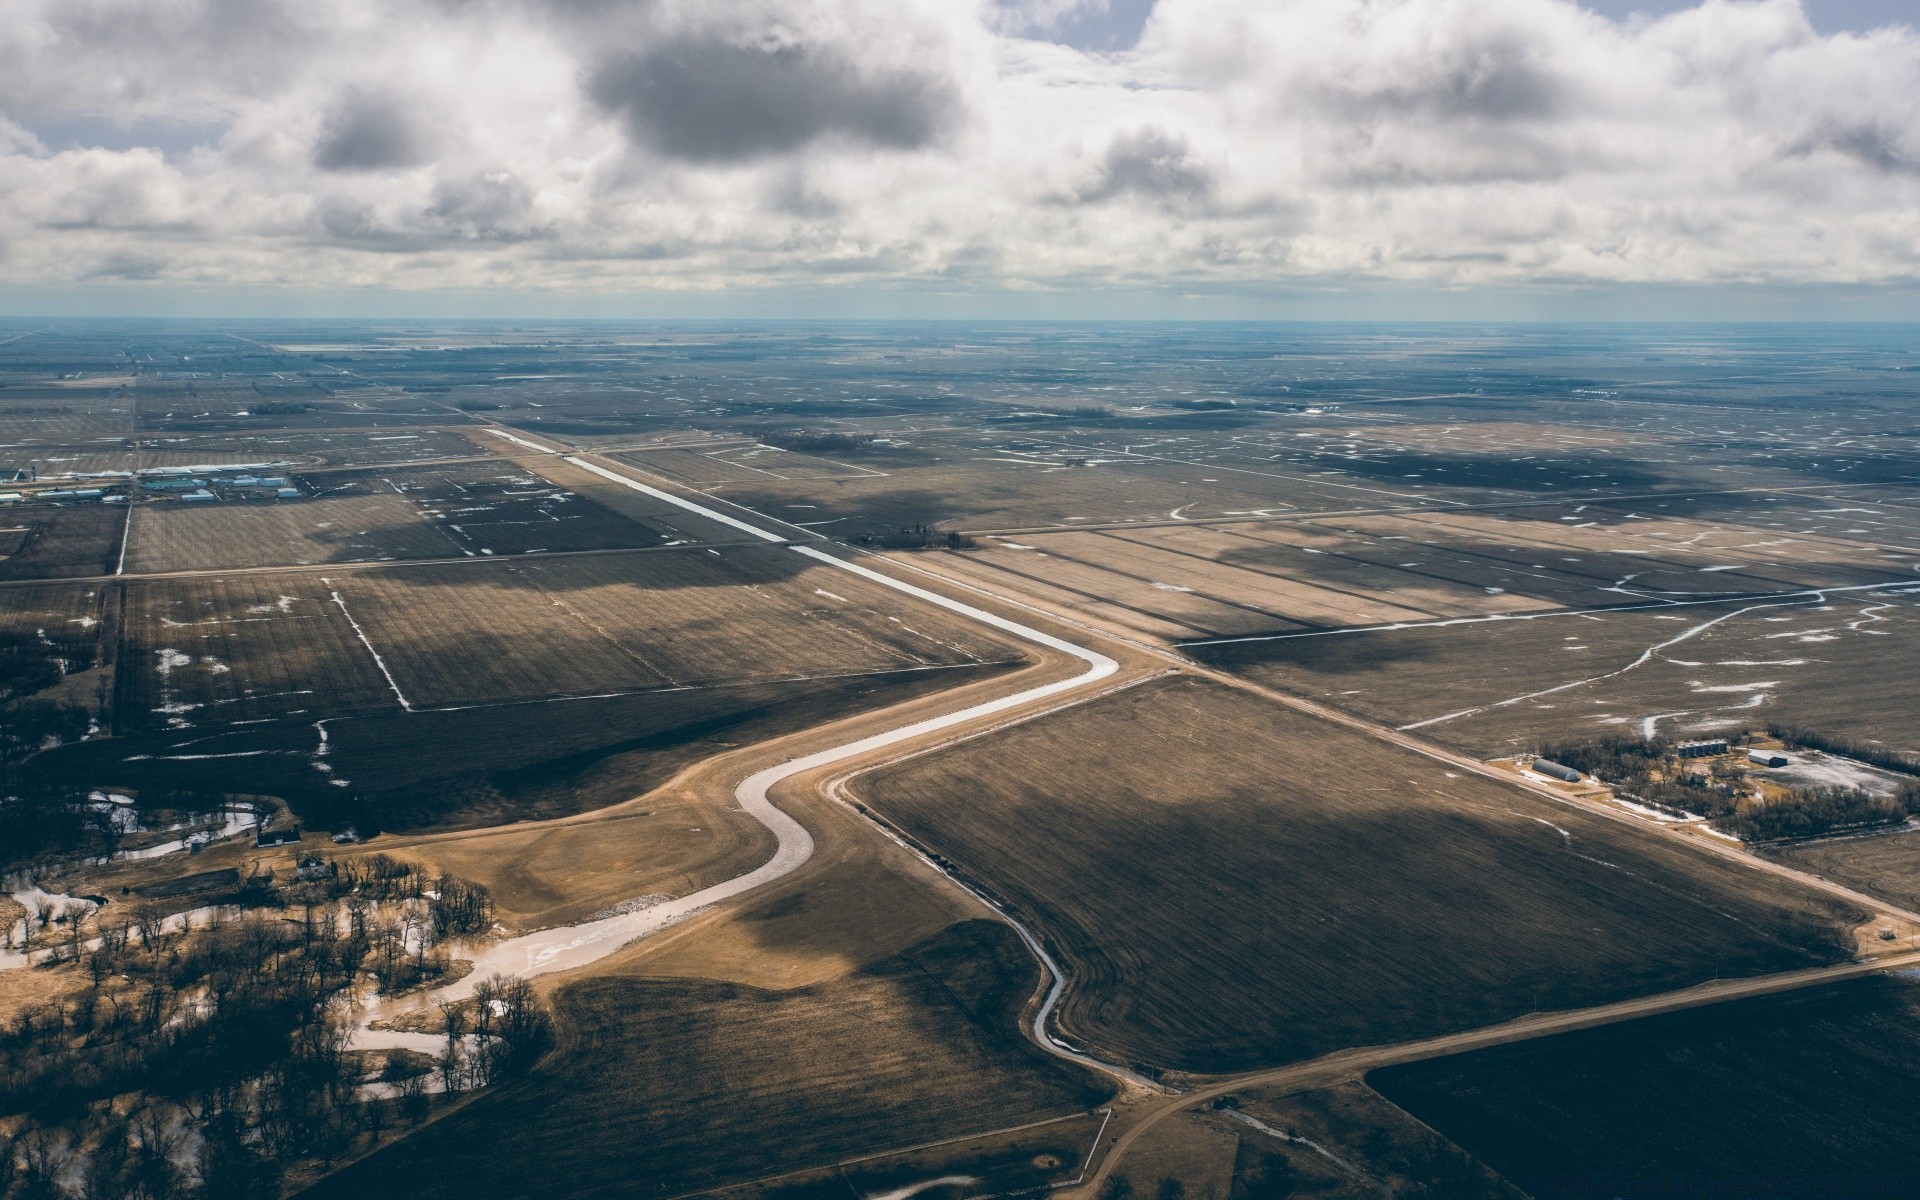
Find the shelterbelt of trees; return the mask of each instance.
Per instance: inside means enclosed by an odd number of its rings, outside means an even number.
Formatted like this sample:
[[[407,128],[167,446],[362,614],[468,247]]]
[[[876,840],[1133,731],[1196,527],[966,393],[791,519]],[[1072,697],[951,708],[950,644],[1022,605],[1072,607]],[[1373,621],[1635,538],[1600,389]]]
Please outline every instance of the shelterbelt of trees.
[[[1551,743],[1540,747],[1541,756],[1571,766],[1610,784],[1620,796],[1669,811],[1705,815],[1713,828],[1751,843],[1798,839],[1851,830],[1901,825],[1920,812],[1920,764],[1907,756],[1796,728],[1775,727],[1769,731],[1790,744],[1849,757],[1884,769],[1917,776],[1886,796],[1848,787],[1796,787],[1763,802],[1749,800],[1739,783],[1742,773],[1718,764],[1704,768],[1678,757],[1671,741],[1616,735],[1591,741]],[[1743,733],[1729,740],[1736,745],[1751,739]]]

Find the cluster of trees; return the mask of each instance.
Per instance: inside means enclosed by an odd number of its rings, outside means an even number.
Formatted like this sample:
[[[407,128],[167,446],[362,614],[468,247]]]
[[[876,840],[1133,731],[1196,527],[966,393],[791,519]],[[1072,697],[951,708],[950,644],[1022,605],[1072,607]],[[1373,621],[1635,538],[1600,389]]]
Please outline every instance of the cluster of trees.
[[[1829,734],[1803,727],[1775,723],[1768,726],[1768,733],[1787,744],[1839,755],[1895,772],[1920,776],[1920,760],[1911,755],[1881,746]]]
[[[76,635],[58,627],[52,630],[38,630],[33,633],[0,629],[0,702],[28,696],[52,686],[65,676],[95,666],[98,646],[93,635]]]
[[[36,748],[49,732],[67,741],[86,734],[89,718],[85,708],[29,702],[0,712],[0,869],[8,870],[64,858],[106,858],[118,851],[126,831],[111,812],[90,805],[88,788],[71,783],[32,777],[18,769],[18,760],[8,760],[8,748],[17,740],[39,735]],[[142,788],[135,797],[134,809],[142,826],[155,826],[169,820],[203,820],[206,825],[217,825],[231,798],[222,792],[180,788]],[[43,707],[59,711],[50,715],[53,729],[34,723],[33,712]],[[252,797],[257,806],[269,803],[266,797]]]
[[[769,445],[794,452],[831,453],[857,453],[866,449],[873,440],[872,436],[847,433],[797,430],[767,433],[759,439]]]
[[[1616,734],[1590,741],[1547,744],[1539,749],[1540,755],[1590,773],[1612,785],[1621,797],[1676,813],[1685,812],[1708,817],[1713,828],[1752,843],[1810,837],[1834,832],[1897,825],[1920,813],[1920,778],[1905,786],[1895,796],[1877,796],[1857,788],[1799,788],[1777,798],[1741,807],[1743,775],[1739,768],[1716,762],[1705,774],[1687,770],[1689,762],[1676,758],[1672,742]],[[1845,756],[1891,769],[1920,774],[1920,764],[1894,752],[1795,727],[1773,725],[1768,732],[1786,742]],[[1734,746],[1751,740],[1745,732],[1728,738]]]
[[[368,979],[383,989],[414,977],[405,966],[433,942],[421,899],[402,900],[399,916],[382,919],[366,894],[306,902],[299,918],[246,913],[203,929],[185,931],[148,910],[98,921],[96,937],[69,936],[88,986],[58,1002],[31,1009],[0,1033],[0,1126],[16,1132],[0,1139],[0,1198],[236,1198],[278,1196],[283,1175],[300,1164],[328,1164],[379,1139],[398,1121],[424,1120],[431,1102],[422,1079],[431,1069],[394,1054],[379,1071],[349,1051],[351,999]],[[440,1074],[445,1092],[482,1087],[531,1066],[550,1043],[550,1020],[536,993],[522,980],[493,978],[480,983],[470,1004],[449,1009],[449,1049]],[[442,878],[470,909],[491,909],[482,887]],[[377,1091],[364,1086],[370,1074],[397,1086]]]
[[[1706,774],[1677,771],[1672,743],[1662,739],[1650,739],[1624,735],[1610,735],[1592,741],[1552,743],[1539,748],[1539,756],[1568,765],[1609,783],[1622,798],[1677,814],[1683,812],[1712,817],[1733,813],[1740,793],[1731,775],[1718,766]]]
[[[445,1025],[446,1048],[439,1066],[444,1090],[449,1093],[479,1088],[529,1069],[551,1044],[551,1018],[531,986],[524,979],[494,975],[476,984],[470,1003],[442,1004],[441,1012]]]
[[[955,531],[942,531],[930,526],[916,524],[910,528],[904,527],[891,531],[855,535],[851,540],[861,545],[877,545],[889,549],[921,549],[941,547],[957,550],[974,549],[978,542],[969,535]]]
[[[1904,786],[1895,796],[1876,796],[1861,789],[1831,787],[1794,789],[1786,796],[1717,817],[1711,822],[1715,828],[1752,843],[1811,837],[1837,832],[1905,824],[1910,816],[1920,813],[1920,781]]]
[[[24,782],[0,764],[0,869],[11,869],[54,856],[99,855],[119,837],[110,814],[89,809],[85,790],[52,784]],[[0,759],[4,759],[6,744],[17,729],[10,726],[0,734]]]
[[[335,897],[351,894],[378,901],[405,900],[424,900],[434,923],[435,937],[470,936],[491,930],[494,920],[494,908],[488,888],[446,873],[431,878],[410,863],[381,853],[339,863],[329,880],[329,890]]]

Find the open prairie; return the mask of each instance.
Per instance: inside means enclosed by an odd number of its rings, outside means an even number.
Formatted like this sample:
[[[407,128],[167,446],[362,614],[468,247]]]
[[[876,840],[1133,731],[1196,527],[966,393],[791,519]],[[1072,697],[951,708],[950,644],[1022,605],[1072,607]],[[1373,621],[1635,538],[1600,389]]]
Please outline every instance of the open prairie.
[[[1174,676],[878,771],[853,786],[863,802],[1003,900],[1064,958],[1071,981],[1056,1018],[1070,1040],[1149,1066],[1199,1072],[1245,1070],[1355,1046],[1412,1040],[1538,1011],[1588,1005],[1717,978],[1790,969],[1845,958],[1859,914],[1823,897],[1439,764],[1218,683]]]
[[[1920,1152],[1920,1138],[1903,1116],[1920,1098],[1911,1063],[1920,1044],[1920,999],[1911,980],[1893,975],[1685,1012],[1371,1072],[1370,1085],[1538,1198],[1699,1194],[1773,1196],[1899,1194]]]

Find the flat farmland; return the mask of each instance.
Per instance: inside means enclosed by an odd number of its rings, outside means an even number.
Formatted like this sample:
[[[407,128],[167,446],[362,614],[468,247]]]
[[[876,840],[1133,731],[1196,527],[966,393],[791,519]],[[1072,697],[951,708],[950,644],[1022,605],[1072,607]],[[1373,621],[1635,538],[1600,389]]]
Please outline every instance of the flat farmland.
[[[0,579],[61,578],[112,574],[117,566],[127,514],[127,506],[94,504],[78,505],[37,504],[0,507]]]
[[[184,729],[310,714],[309,719],[396,706],[393,695],[325,585],[315,577],[289,574],[174,581],[135,581],[127,584],[125,644],[121,660],[118,727],[125,731],[154,727]]]
[[[9,588],[1,594],[0,607],[0,701],[34,695],[93,705],[94,697],[86,694],[95,677],[85,675],[101,658],[101,635],[111,617],[105,612],[102,587],[72,584]]]
[[[1920,1098],[1920,1080],[1911,1067],[1920,1049],[1920,990],[1905,977],[1876,977],[1755,999],[1737,1001],[1371,1072],[1367,1083],[1537,1197],[1720,1195],[1763,1196],[1911,1195],[1914,1162],[1920,1161],[1920,1136],[1909,1117]]]
[[[402,711],[377,672],[345,681],[363,685],[357,694],[342,686],[321,693],[328,671],[361,663],[365,653],[349,654],[307,670],[297,656],[312,650],[297,644],[288,660],[298,674],[275,693],[258,685],[236,685],[201,657],[161,675],[152,653],[138,660],[145,677],[121,708],[119,737],[69,745],[34,760],[44,778],[95,786],[189,788],[281,796],[309,823],[326,829],[352,823],[364,832],[447,830],[566,816],[631,800],[700,760],[752,743],[979,680],[1003,668],[990,666],[676,690],[430,711]],[[712,816],[661,832],[649,826],[642,841],[651,848],[709,844],[720,835]],[[190,644],[176,628],[167,648]]]
[[[762,444],[734,442],[703,448],[683,447],[621,451],[616,457],[652,472],[692,485],[747,482],[755,479],[788,480],[830,480],[884,477],[888,473],[874,466]],[[855,457],[867,457],[866,451]]]
[[[1888,662],[1903,660],[1920,642],[1920,588],[1903,587],[1758,601],[1633,610],[1561,613],[1534,618],[1297,636],[1184,647],[1195,658],[1290,692],[1309,695],[1392,726],[1418,725],[1424,736],[1487,755],[1525,751],[1540,741],[1621,732],[1645,735],[1723,731],[1785,721],[1900,748],[1920,748],[1920,722]]]
[[[722,983],[613,976],[574,983],[556,994],[560,1049],[527,1079],[500,1088],[310,1189],[316,1200],[371,1194],[483,1199],[540,1195],[558,1178],[577,1198],[672,1196],[835,1163],[839,1160],[1088,1110],[1109,1094],[1088,1074],[1044,1055],[1018,1034],[1019,1011],[1038,985],[1038,968],[1011,930],[998,922],[969,920],[843,978],[781,993]]]
[[[134,509],[126,569],[137,572],[222,569],[261,565],[293,565],[457,556],[464,550],[421,514],[416,504],[378,481],[358,479],[320,494],[295,500],[235,500],[189,504],[174,499],[138,504]]]
[[[1393,1043],[1493,1023],[1526,1013],[1596,1004],[1723,977],[1764,973],[1844,959],[1860,914],[1810,892],[1439,764],[1220,684],[1176,676],[873,772],[854,786],[865,803],[999,896],[1059,952],[1070,981],[1057,1018],[1068,1039],[1156,1067],[1215,1073],[1293,1061],[1349,1046]]]
[[[409,499],[420,518],[440,528],[443,540],[462,553],[491,555],[654,546],[668,540],[660,531],[505,460],[498,463],[473,463],[381,473],[377,484]]]
[[[1920,909],[1920,831],[1906,831],[1881,835],[1833,838],[1767,848],[1763,853],[1787,864],[1910,909]]]
[[[621,516],[670,543],[716,544],[740,541],[744,535],[740,531],[609,480],[552,456],[526,456],[516,461],[522,469],[532,471],[575,496]]]
[[[1018,652],[937,610],[906,610],[892,593],[770,545],[599,558],[383,569],[338,575],[333,584],[412,704],[421,707],[891,671],[936,669],[1018,658]]]
[[[785,480],[741,471],[747,478],[717,481],[716,494],[789,521],[832,522],[835,535],[883,531],[923,524],[971,531],[1171,519],[1175,512],[1190,519],[1262,512],[1339,509],[1368,501],[1319,482],[1284,474],[1227,470],[1022,440],[972,445],[956,440],[917,447],[914,461],[873,460],[872,466],[886,474],[867,477]]]
[[[291,470],[306,467],[411,463],[423,459],[466,457],[490,451],[477,448],[461,431],[434,429],[340,429],[335,430],[275,429],[259,432],[175,433],[140,438],[141,467],[186,466],[228,463],[288,463]]]

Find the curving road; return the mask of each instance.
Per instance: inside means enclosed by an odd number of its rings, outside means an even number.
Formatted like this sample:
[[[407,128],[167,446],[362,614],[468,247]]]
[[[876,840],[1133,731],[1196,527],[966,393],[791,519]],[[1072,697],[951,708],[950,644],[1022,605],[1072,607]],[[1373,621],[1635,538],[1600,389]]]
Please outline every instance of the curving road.
[[[577,925],[539,931],[497,943],[475,958],[473,971],[460,981],[431,993],[431,1001],[459,999],[469,994],[475,982],[495,973],[529,976],[579,967],[713,905],[744,894],[793,872],[811,858],[815,844],[806,829],[770,801],[770,789],[791,777],[1090,686],[1115,673],[1119,663],[1106,655],[808,546],[788,546],[793,552],[1030,642],[1072,656],[1088,665],[1077,675],[795,758],[747,777],[734,791],[741,808],[771,831],[777,842],[773,856],[754,870],[674,900]],[[570,455],[565,461],[616,483],[771,542],[787,543],[785,537]],[[1060,1050],[1043,1026],[1061,987],[1061,974],[1047,962],[1055,981],[1034,1027],[1044,1046]]]

